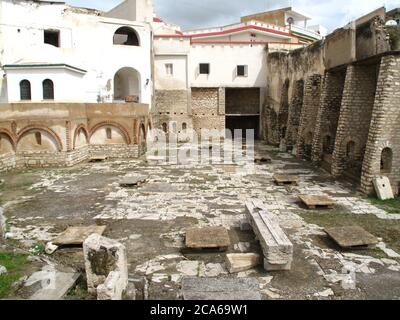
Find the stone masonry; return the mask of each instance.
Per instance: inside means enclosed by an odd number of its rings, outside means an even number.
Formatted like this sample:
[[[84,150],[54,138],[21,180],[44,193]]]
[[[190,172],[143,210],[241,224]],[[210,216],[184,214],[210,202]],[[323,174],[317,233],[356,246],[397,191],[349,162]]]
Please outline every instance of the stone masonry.
[[[376,86],[376,82],[377,65],[350,65],[347,70],[346,78],[343,95],[333,157],[332,166],[332,175],[339,176],[346,170],[357,177],[361,176],[361,167],[364,151],[366,146],[374,101]]]
[[[400,172],[400,120],[399,122],[400,113],[400,54],[396,55],[389,55],[382,58],[378,81],[374,107],[372,114],[372,119],[365,154],[361,179],[361,190],[365,193],[370,194],[373,190],[372,185],[372,181],[374,177],[381,174],[381,160],[382,150],[389,147],[393,154],[390,172],[383,173],[389,177],[395,194],[399,194]]]

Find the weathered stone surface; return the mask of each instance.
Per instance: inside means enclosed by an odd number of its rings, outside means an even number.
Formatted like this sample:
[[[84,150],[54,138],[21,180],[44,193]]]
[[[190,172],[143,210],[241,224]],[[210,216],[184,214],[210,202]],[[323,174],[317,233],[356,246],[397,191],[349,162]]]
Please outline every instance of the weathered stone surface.
[[[234,279],[226,278],[206,278],[184,277],[182,280],[182,292],[184,300],[257,300],[261,300],[261,296],[259,290],[259,285],[257,280],[253,278],[238,278]]]
[[[58,246],[53,244],[52,242],[48,242],[45,247],[45,250],[46,254],[50,255],[54,253],[58,248]]]
[[[273,178],[275,182],[279,185],[298,185],[299,181],[299,177],[298,176],[288,175],[279,174],[275,174]]]
[[[147,181],[148,177],[146,176],[125,176],[119,183],[119,185],[122,187],[132,187],[139,186],[143,184]]]
[[[47,265],[40,271],[33,274],[25,281],[24,286],[25,291],[30,289],[28,288],[32,288],[33,293],[29,299],[32,300],[58,300],[62,299],[67,292],[73,287],[79,277],[79,273],[77,273],[73,270],[69,268],[65,268],[62,270],[58,270],[55,266],[51,265]]]
[[[336,202],[332,199],[326,196],[322,195],[300,195],[299,198],[309,209],[314,209],[318,207],[322,207],[333,208],[336,204]]]
[[[226,261],[227,267],[230,273],[233,273],[245,271],[253,268],[257,266],[261,263],[261,256],[257,254],[251,253],[243,253],[239,254],[227,254],[226,257]]]
[[[105,226],[97,226],[93,226],[83,227],[71,227],[67,229],[55,239],[52,242],[53,244],[58,246],[65,245],[79,245],[83,243],[89,236],[93,234],[97,234],[102,235],[107,227]]]
[[[384,200],[393,199],[394,197],[393,191],[390,182],[389,178],[384,176],[380,176],[382,177],[378,177],[374,178],[373,182],[375,189],[377,195],[380,200]]]
[[[125,246],[114,240],[103,237],[97,234],[93,234],[86,239],[83,245],[86,272],[88,288],[89,293],[94,295],[98,293],[97,288],[102,284],[106,283],[104,287],[100,287],[102,297],[108,297],[112,296],[114,301],[122,299],[121,293],[126,289],[128,282],[128,272],[126,250]],[[116,273],[119,275],[113,274],[109,277],[111,271]]]
[[[374,245],[378,243],[378,239],[374,236],[369,233],[362,228],[358,226],[348,226],[346,227],[342,227],[326,228],[325,231],[337,244],[344,248],[349,248],[353,247]]]
[[[187,230],[186,235],[186,245],[188,248],[199,249],[228,248],[230,244],[230,240],[228,232],[225,228],[221,227],[207,227],[205,228],[194,228]]]
[[[288,238],[279,225],[275,216],[267,211],[262,201],[253,199],[246,202],[249,217],[253,230],[261,244],[264,256],[264,266],[266,270],[290,270],[293,257],[293,246]]]
[[[110,272],[105,282],[97,287],[97,300],[121,300],[123,295],[123,291],[125,290],[120,284],[121,277],[121,273],[117,271],[113,271],[111,272]]]

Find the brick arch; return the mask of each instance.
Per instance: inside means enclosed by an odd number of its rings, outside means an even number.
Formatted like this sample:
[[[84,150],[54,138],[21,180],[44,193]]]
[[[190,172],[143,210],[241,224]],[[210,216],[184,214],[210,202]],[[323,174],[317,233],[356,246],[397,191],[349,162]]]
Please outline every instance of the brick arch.
[[[22,129],[18,132],[17,145],[23,137],[23,136],[31,131],[35,130],[42,131],[47,133],[53,138],[56,143],[58,151],[62,152],[63,148],[62,141],[56,132],[50,128],[42,125],[28,125]]]
[[[92,127],[89,132],[89,141],[95,132],[99,129],[103,127],[107,127],[108,126],[117,128],[122,134],[127,145],[131,144],[131,139],[130,139],[128,131],[125,128],[125,127],[116,122],[110,121],[104,121],[102,122],[101,122]]]
[[[82,129],[84,133],[86,138],[87,144],[89,144],[89,134],[85,125],[83,124],[79,124],[76,128],[74,132],[73,143],[73,149],[75,149],[76,145],[76,141],[79,131]]]
[[[7,129],[3,128],[0,128],[0,134],[2,134],[6,135],[11,143],[12,147],[15,153],[17,144],[17,139],[13,133]]]

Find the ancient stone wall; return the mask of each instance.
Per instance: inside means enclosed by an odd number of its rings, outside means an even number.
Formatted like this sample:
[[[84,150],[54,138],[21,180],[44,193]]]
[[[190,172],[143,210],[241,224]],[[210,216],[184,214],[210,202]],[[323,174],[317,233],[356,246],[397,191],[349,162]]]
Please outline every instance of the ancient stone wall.
[[[209,130],[216,129],[221,131],[225,129],[225,88],[192,88],[192,97],[191,99],[192,103],[191,108],[193,119],[193,128],[196,132],[200,133],[202,129],[207,129]]]
[[[318,74],[316,74],[309,77],[305,80],[304,91],[304,97],[302,110],[300,120],[300,124],[298,132],[297,149],[297,155],[299,158],[302,157],[307,159],[311,159],[311,153],[314,136],[315,128],[317,120],[317,116],[321,98],[322,81],[323,77]]]
[[[297,80],[294,85],[291,101],[289,107],[287,126],[285,141],[288,148],[293,149],[297,142],[298,136],[298,132],[300,124],[301,112],[302,112],[304,93],[304,80]]]
[[[369,194],[373,192],[373,188],[372,181],[375,176],[384,175],[389,177],[394,193],[399,195],[400,171],[400,54],[395,55],[389,55],[382,58],[379,74],[372,117],[362,170],[361,183],[361,190],[365,193]],[[391,156],[390,163],[385,165],[385,159],[382,155],[385,149]]]
[[[329,171],[330,169],[331,160],[335,144],[338,123],[343,92],[346,73],[346,68],[342,68],[338,70],[330,71],[326,71],[324,82],[321,99],[321,104],[318,112],[312,150],[312,161],[317,162],[324,160],[328,165]]]
[[[336,176],[340,175],[346,172],[359,181],[361,174],[361,168],[366,144],[368,136],[375,96],[377,80],[377,64],[369,65],[352,65],[348,66],[346,76],[336,137],[332,163],[332,174]]]
[[[147,105],[137,104],[79,104],[69,103],[63,104],[20,103],[16,104],[0,104],[0,172],[15,167],[41,167],[70,166],[88,159],[93,153],[98,152],[109,157],[136,157],[145,150],[141,146],[145,141],[148,130],[152,125]]]

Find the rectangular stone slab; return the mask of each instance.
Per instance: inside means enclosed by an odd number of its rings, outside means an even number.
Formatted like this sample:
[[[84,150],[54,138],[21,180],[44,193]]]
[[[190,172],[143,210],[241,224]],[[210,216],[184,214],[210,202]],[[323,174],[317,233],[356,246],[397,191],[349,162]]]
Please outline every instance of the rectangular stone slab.
[[[230,246],[230,240],[229,235],[227,229],[220,227],[208,227],[204,228],[194,228],[187,230],[186,235],[186,247],[194,249],[207,249],[222,248],[226,248]]]
[[[299,177],[297,176],[289,175],[275,174],[273,178],[275,182],[279,185],[298,185],[299,181]]]
[[[247,206],[249,220],[254,232],[260,243],[264,256],[264,267],[267,271],[276,270],[290,270],[293,257],[293,245],[288,238],[280,226],[277,217],[271,213],[268,212],[262,201],[255,199],[251,199],[246,202],[246,208]]]
[[[52,241],[52,243],[58,246],[65,245],[81,245],[89,236],[93,234],[97,234],[102,235],[107,227],[103,226],[92,225],[94,226],[82,227],[70,227],[63,232],[57,238]]]
[[[325,231],[337,244],[343,248],[348,248],[366,246],[376,245],[378,243],[378,239],[374,236],[362,228],[358,226],[349,226],[345,227],[340,227],[326,228]]]
[[[239,300],[261,300],[261,295],[259,289],[259,282],[254,278],[209,278],[187,277],[182,278],[182,292],[184,300],[228,300],[232,301]]]
[[[109,158],[105,155],[93,155],[92,157],[91,155],[90,162],[101,162],[106,160]]]
[[[317,207],[322,207],[333,208],[336,204],[336,202],[332,199],[326,196],[322,195],[300,195],[299,198],[307,207],[311,209],[315,209]]]
[[[388,177],[383,176],[381,177],[377,177],[373,179],[373,182],[375,190],[379,199],[382,200],[387,200],[392,199],[395,197],[394,196],[390,181]]]

